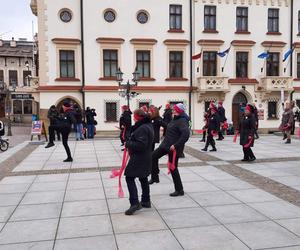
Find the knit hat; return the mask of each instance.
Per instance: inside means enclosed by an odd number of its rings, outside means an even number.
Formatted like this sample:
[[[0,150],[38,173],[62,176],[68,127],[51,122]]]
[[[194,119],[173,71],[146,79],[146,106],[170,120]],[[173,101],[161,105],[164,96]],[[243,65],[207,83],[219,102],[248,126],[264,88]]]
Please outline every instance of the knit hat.
[[[253,111],[253,106],[249,104],[248,103],[245,109],[246,110],[252,113]]]
[[[176,112],[180,114],[184,113],[185,111],[185,105],[184,107],[183,103],[179,103],[175,105],[173,106],[175,107],[173,107]]]

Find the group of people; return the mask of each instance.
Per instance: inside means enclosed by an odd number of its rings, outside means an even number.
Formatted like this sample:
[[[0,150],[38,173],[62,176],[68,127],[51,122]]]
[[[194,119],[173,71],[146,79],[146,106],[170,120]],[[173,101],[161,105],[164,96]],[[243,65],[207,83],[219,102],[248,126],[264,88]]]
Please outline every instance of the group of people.
[[[90,109],[88,106],[84,113],[78,104],[73,105],[67,100],[63,102],[61,110],[60,110],[53,104],[48,111],[48,115],[47,116],[50,122],[49,129],[48,127],[49,135],[49,142],[45,148],[49,148],[54,146],[55,136],[55,132],[57,135],[57,140],[61,140],[59,139],[62,138],[62,143],[64,147],[67,154],[67,159],[64,160],[64,162],[72,162],[73,160],[70,149],[68,145],[68,138],[70,133],[73,125],[76,135],[76,140],[83,140],[86,138],[94,139],[95,129],[95,125],[97,125],[95,118],[96,114],[95,109]]]

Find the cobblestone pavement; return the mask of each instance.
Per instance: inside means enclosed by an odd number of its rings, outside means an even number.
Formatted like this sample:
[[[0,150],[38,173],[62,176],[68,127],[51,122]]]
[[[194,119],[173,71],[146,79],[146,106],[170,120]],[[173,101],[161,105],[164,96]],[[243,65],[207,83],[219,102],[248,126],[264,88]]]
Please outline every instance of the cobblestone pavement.
[[[300,162],[300,141],[294,140],[292,145],[284,145],[278,136],[262,136],[256,143],[254,151],[258,159],[255,163],[241,165],[242,151],[240,145],[232,143],[232,136],[217,144],[218,151],[213,153],[203,153],[199,150],[203,147],[198,138],[191,138],[186,147],[185,158],[180,160],[180,170],[186,195],[182,197],[172,198],[167,195],[173,191],[172,180],[165,167],[167,158],[160,160],[161,166],[160,183],[151,186],[152,209],[141,209],[135,216],[125,216],[124,211],[129,206],[125,180],[122,180],[126,198],[121,199],[117,198],[117,179],[109,179],[111,169],[120,166],[122,154],[118,140],[71,141],[70,145],[74,156],[74,163],[61,163],[66,156],[61,143],[50,149],[44,149],[44,145],[24,145],[15,149],[13,154],[7,152],[2,154],[0,160],[0,249],[35,249],[39,250],[62,249],[78,250],[106,249],[214,249],[300,249]]]

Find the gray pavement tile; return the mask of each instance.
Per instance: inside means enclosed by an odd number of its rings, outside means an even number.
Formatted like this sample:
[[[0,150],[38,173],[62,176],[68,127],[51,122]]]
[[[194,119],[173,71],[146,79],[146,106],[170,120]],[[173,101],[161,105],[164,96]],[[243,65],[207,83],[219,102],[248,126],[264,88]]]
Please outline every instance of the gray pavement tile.
[[[0,245],[0,250],[52,250],[53,244],[55,242],[51,241],[42,241],[40,242],[20,243],[18,244]]]
[[[276,222],[290,231],[298,235],[299,237],[300,235],[300,218],[294,218],[292,219],[286,219],[276,220]]]
[[[120,234],[116,235],[117,243],[120,250],[141,250],[139,249],[148,250],[181,250],[182,248],[178,242],[176,240],[170,231],[164,230],[163,231],[159,231],[143,232],[138,233]]]
[[[285,185],[289,186],[293,186],[300,185],[300,176],[283,176],[279,177],[272,177],[272,179]]]
[[[45,192],[34,192],[26,193],[22,201],[21,200],[21,205],[37,204],[48,203],[58,203],[63,201],[64,193],[64,191],[49,191]]]
[[[252,203],[256,202],[260,202],[273,201],[279,200],[280,199],[262,190],[258,189],[248,189],[246,190],[242,190],[228,191],[228,193],[229,193],[238,199],[246,203],[248,203],[252,202]]]
[[[94,188],[92,189],[83,189],[67,190],[66,192],[65,201],[79,201],[90,200],[94,200],[105,199],[103,189],[99,188]]]
[[[226,165],[231,164],[225,161],[207,161],[208,164],[211,165],[217,166],[222,165]]]
[[[118,198],[118,186],[117,186],[113,187],[104,187],[105,191],[106,198],[110,198],[108,199],[114,198]],[[123,185],[124,198],[128,198],[129,196],[128,191],[126,187],[126,183],[124,180],[122,181]],[[116,181],[116,185],[117,185],[117,179],[115,179]]]
[[[208,182],[203,180],[204,181],[193,182],[189,182],[183,183],[184,187],[184,191],[188,193],[199,192],[205,192],[216,191],[220,191],[220,189]],[[152,189],[151,190],[152,192]]]
[[[19,222],[8,222],[3,229],[0,234],[0,244],[18,243],[22,243],[35,241],[54,240],[58,219],[50,219],[46,220],[25,221]]]
[[[194,173],[186,173],[184,174],[180,174],[181,179],[183,183],[186,182],[198,182],[204,180],[204,179]],[[179,171],[180,173],[180,170]]]
[[[236,180],[237,178],[229,174],[222,171],[218,171],[220,172],[210,173],[196,173],[199,175],[203,178],[210,181],[219,180]]]
[[[175,236],[179,241],[185,249],[197,249],[232,250],[236,250],[249,249],[245,245],[232,234],[224,227],[219,225],[215,225],[217,226],[197,227],[191,228],[173,229]]]
[[[4,194],[17,193],[25,193],[28,189],[31,184],[29,183],[21,183],[19,184],[0,184],[0,194]]]
[[[261,213],[267,216],[272,219],[284,219],[300,217],[300,208],[288,202],[279,200],[279,201],[270,202],[256,203],[249,203],[249,205]]]
[[[60,191],[65,190],[66,186],[66,182],[65,181],[63,182],[48,182],[42,183],[36,182],[32,184],[28,191],[29,192],[37,192],[54,191]]]
[[[73,238],[78,237],[84,237],[104,235],[112,234],[112,228],[109,217],[108,215],[97,215],[95,216],[87,216],[77,217],[65,218],[61,218],[58,230],[57,239]]]
[[[190,193],[190,196],[198,203],[202,206],[213,206],[222,205],[235,204],[242,203],[236,199],[225,192],[221,191],[217,191],[217,192],[194,193]]]
[[[17,206],[7,206],[3,207],[0,207],[0,222],[6,222],[9,218],[13,212],[16,207]]]
[[[158,209],[166,209],[185,208],[197,207],[200,206],[189,197],[187,195],[183,196],[176,197],[172,197],[164,195],[160,196],[152,196],[151,199],[154,206]]]
[[[219,223],[208,213],[202,208],[184,208],[182,209],[163,210],[159,211],[159,212],[163,218],[166,224],[171,228],[197,227],[203,226],[218,225]]]
[[[246,205],[242,204],[233,204],[235,205],[230,205],[216,206],[208,207],[205,209],[222,223],[222,224],[237,223],[256,221],[265,221],[269,219]]]
[[[252,249],[271,248],[282,247],[287,246],[296,245],[300,244],[300,239],[296,236],[284,228],[275,223],[271,221],[266,221],[264,222],[253,222],[238,224],[231,224],[227,226],[231,232],[235,234],[235,235]]]
[[[22,205],[18,206],[16,210],[10,219],[10,221],[34,220],[58,218],[60,214],[62,204],[60,203],[51,203],[47,204],[27,205]]]
[[[34,183],[38,183],[53,182],[66,182],[68,178],[69,174],[52,174],[50,175],[38,175],[34,182]]]
[[[165,224],[157,212],[153,210],[143,209],[141,210],[136,212],[134,216],[125,216],[124,213],[116,214],[111,214],[112,223],[116,234],[121,233],[141,232],[142,231],[152,231],[165,229],[167,228]]]
[[[58,240],[56,241],[54,250],[68,250],[66,249],[73,250],[82,250],[84,245],[84,250],[102,250],[100,249],[107,250],[117,250],[117,249],[115,241],[114,236],[110,235],[106,235],[108,236],[102,236],[92,237],[82,238],[70,239]]]
[[[71,173],[69,177],[69,181],[80,180],[88,180],[95,179],[100,180],[100,176],[99,172],[87,172],[83,173]]]
[[[0,184],[15,184],[28,183],[32,183],[35,178],[35,176],[12,176],[10,177],[6,177],[1,180]]]
[[[81,168],[99,168],[99,166],[97,162],[92,162],[94,163],[73,163],[71,167],[72,169]]]
[[[219,188],[226,191],[235,190],[251,189],[255,188],[254,186],[249,184],[246,182],[242,181],[238,179],[239,180],[221,180],[211,181],[212,185],[213,184]]]
[[[89,215],[108,214],[108,210],[107,205],[105,200],[92,200],[90,201],[83,201],[65,202],[63,206],[62,215],[60,216],[64,217],[81,216]]]
[[[17,193],[15,194],[0,194],[0,207],[3,206],[10,206],[17,205],[21,200],[24,194],[22,193]]]
[[[98,188],[102,188],[102,184],[100,179],[94,179],[90,180],[77,180],[69,181],[68,184],[67,188],[68,190],[77,189],[87,189]]]

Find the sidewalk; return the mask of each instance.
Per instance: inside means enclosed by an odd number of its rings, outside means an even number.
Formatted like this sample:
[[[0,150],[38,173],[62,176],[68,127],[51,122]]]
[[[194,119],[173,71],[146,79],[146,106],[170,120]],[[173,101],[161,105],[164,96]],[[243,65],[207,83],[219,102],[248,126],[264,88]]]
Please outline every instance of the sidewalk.
[[[285,145],[275,136],[262,136],[256,143],[255,152],[259,162],[251,164],[242,164],[236,161],[242,158],[240,145],[232,143],[232,136],[217,144],[218,152],[204,154],[199,151],[204,145],[198,142],[200,138],[191,138],[186,148],[186,158],[180,160],[180,171],[186,195],[182,197],[171,198],[168,194],[173,191],[171,176],[167,174],[167,168],[161,168],[161,183],[151,186],[152,209],[141,209],[135,216],[125,216],[124,211],[129,207],[128,196],[125,180],[122,181],[126,198],[121,199],[117,198],[117,179],[110,179],[110,170],[120,166],[122,153],[120,149],[118,140],[71,141],[70,146],[74,156],[74,163],[61,163],[66,156],[61,143],[50,149],[39,146],[9,174],[14,176],[7,176],[0,181],[0,250],[15,249],[21,250],[26,249],[44,250],[57,249],[83,250],[138,249],[214,249],[300,249],[300,208],[295,204],[297,200],[290,202],[283,196],[272,194],[265,190],[269,184],[262,181],[266,177],[269,182],[276,180],[274,190],[281,184],[286,184],[282,192],[299,194],[300,176],[299,164],[300,150],[300,141],[296,141],[291,145]],[[255,183],[245,182],[251,177],[242,175],[238,177],[229,173],[232,168],[258,175]],[[164,165],[167,161],[165,157],[160,163]]]

